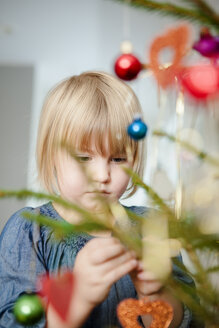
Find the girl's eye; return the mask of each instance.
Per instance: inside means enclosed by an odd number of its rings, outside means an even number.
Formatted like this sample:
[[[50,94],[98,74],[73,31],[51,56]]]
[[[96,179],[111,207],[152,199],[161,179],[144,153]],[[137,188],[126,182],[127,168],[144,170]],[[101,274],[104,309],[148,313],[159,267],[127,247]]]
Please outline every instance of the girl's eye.
[[[82,163],[87,162],[91,160],[91,157],[87,156],[76,156],[77,160]]]
[[[111,161],[115,163],[124,163],[128,160],[127,159],[126,157],[115,157],[111,158]]]

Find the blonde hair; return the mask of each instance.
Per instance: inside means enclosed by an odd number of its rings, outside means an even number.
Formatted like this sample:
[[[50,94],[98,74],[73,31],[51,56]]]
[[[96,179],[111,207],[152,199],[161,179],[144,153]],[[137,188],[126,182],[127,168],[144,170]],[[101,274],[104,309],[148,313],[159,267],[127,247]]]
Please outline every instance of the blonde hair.
[[[41,114],[38,131],[37,148],[37,163],[39,180],[47,191],[51,193],[56,193],[57,185],[55,170],[55,158],[61,143],[66,144],[74,149],[85,151],[89,150],[91,140],[95,140],[95,145],[98,152],[105,155],[106,134],[108,136],[109,148],[112,154],[126,154],[127,147],[131,150],[133,161],[133,170],[141,177],[143,176],[144,158],[144,151],[145,147],[143,141],[137,142],[130,138],[127,133],[127,127],[132,121],[135,114],[142,114],[141,107],[137,98],[132,90],[128,85],[111,75],[103,72],[86,72],[80,75],[71,77],[65,80],[60,83],[50,91],[45,101]],[[130,192],[126,198],[132,195],[136,190],[136,186],[131,185],[128,190]]]

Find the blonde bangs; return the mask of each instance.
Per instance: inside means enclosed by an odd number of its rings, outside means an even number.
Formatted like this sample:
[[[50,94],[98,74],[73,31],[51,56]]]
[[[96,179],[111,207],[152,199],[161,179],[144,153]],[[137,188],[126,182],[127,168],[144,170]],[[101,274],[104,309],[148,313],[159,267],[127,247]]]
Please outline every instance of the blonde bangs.
[[[90,121],[86,121],[88,129],[84,125],[82,129],[78,128],[72,131],[70,138],[66,139],[63,143],[65,144],[73,150],[76,150],[86,152],[92,152],[92,148],[94,144],[95,149],[99,154],[105,156],[110,150],[111,155],[115,156],[116,155],[121,155],[121,154],[125,155],[128,149],[130,149],[132,153],[136,151],[137,147],[136,143],[131,140],[128,136],[126,132],[120,132],[114,127],[113,134],[108,123],[103,130],[103,125],[101,121],[96,121],[96,123],[92,126],[87,123]]]
[[[72,150],[87,151],[91,151],[91,144],[95,146],[95,150],[102,155],[106,155],[109,150],[112,155],[126,154],[127,148],[131,150],[132,154],[134,154],[138,147],[137,142],[133,141],[127,134],[127,128],[133,117],[125,115],[121,115],[122,107],[121,109],[122,104],[118,106],[118,101],[116,104],[108,102],[104,94],[97,90],[92,96],[92,102],[89,96],[85,95],[84,94],[83,103],[77,104],[78,111],[76,112],[71,111],[72,116],[68,118],[64,125],[64,129],[62,133],[62,143],[70,146]],[[89,111],[87,110],[89,105]]]

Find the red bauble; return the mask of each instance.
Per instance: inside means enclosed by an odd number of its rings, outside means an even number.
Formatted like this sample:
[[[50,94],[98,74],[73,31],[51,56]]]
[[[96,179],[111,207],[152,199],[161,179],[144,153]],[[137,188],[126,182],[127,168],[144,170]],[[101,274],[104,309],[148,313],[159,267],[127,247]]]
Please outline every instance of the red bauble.
[[[138,58],[131,54],[122,54],[116,61],[114,67],[115,72],[118,77],[123,80],[129,81],[135,79],[142,68],[142,65],[138,59]]]
[[[219,67],[211,64],[199,64],[199,65],[188,67],[183,68],[180,74],[181,82],[187,92],[191,95],[197,99],[203,100],[208,97],[216,95],[219,91]]]

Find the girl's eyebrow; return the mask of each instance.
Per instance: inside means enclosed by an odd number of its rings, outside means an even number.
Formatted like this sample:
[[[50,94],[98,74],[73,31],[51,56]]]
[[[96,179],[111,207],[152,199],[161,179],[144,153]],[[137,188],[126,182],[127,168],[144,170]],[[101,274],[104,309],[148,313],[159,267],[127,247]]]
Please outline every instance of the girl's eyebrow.
[[[76,148],[75,153],[77,155],[87,155],[85,154],[89,155],[93,155],[96,153],[94,151],[89,149],[90,150],[77,150]]]
[[[127,157],[127,154],[124,152],[115,152],[117,153],[112,153],[111,156],[116,157]]]
[[[98,154],[103,155],[102,153],[94,149],[86,149],[84,150],[80,149],[76,149],[75,148],[74,153],[76,156],[79,155],[94,155]],[[114,152],[116,153],[109,151],[109,157],[127,157],[127,153],[123,151],[119,152]]]

